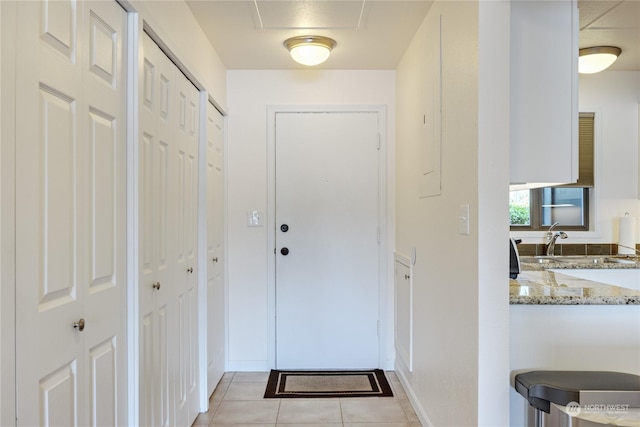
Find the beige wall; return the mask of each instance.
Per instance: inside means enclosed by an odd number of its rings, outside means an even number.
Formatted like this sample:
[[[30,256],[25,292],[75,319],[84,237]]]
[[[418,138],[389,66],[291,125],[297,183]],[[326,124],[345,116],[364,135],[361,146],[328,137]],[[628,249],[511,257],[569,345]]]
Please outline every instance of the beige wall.
[[[397,164],[396,251],[409,257],[415,249],[415,264],[413,268],[414,304],[414,343],[413,372],[401,372],[425,422],[439,426],[508,425],[508,283],[507,279],[508,129],[508,57],[500,54],[501,49],[483,49],[495,42],[508,47],[508,7],[501,2],[470,2],[435,2],[428,15],[442,14],[443,96],[442,127],[442,190],[439,196],[419,198],[421,100],[416,92],[424,73],[420,67],[420,59],[432,19],[428,16],[413,40],[397,70]],[[458,211],[461,204],[470,204],[470,235],[461,235],[458,231]]]

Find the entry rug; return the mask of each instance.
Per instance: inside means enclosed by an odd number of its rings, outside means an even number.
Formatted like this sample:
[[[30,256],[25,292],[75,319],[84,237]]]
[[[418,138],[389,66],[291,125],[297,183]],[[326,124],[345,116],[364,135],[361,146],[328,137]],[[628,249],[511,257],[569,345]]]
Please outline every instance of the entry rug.
[[[295,371],[271,370],[264,397],[269,398],[311,398],[316,397],[321,398],[344,397],[392,397],[393,393],[382,369],[372,370],[316,371]]]

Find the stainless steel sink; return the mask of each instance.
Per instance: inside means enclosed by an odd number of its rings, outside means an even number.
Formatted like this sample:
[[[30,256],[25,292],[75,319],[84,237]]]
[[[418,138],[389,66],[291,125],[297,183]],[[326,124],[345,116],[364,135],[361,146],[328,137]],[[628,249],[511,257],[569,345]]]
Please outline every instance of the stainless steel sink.
[[[557,258],[558,257],[535,256],[521,256],[520,259],[521,263],[527,263],[544,264],[560,262]]]

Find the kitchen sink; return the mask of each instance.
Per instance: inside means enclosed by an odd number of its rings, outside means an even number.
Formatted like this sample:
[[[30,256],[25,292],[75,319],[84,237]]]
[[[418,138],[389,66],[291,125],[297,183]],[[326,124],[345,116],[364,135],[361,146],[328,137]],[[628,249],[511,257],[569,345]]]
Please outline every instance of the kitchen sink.
[[[534,256],[521,256],[520,258],[520,262],[523,263],[529,263],[544,264],[560,262],[556,257]]]

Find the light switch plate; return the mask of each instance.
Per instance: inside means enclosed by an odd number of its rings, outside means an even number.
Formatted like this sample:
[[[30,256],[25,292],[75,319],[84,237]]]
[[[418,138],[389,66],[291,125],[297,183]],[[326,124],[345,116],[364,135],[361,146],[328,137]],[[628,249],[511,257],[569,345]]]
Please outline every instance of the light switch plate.
[[[247,225],[250,227],[260,227],[264,226],[264,215],[262,210],[251,210],[247,211]]]
[[[459,215],[458,217],[459,233],[463,235],[469,235],[470,231],[469,230],[469,204],[459,205]]]

